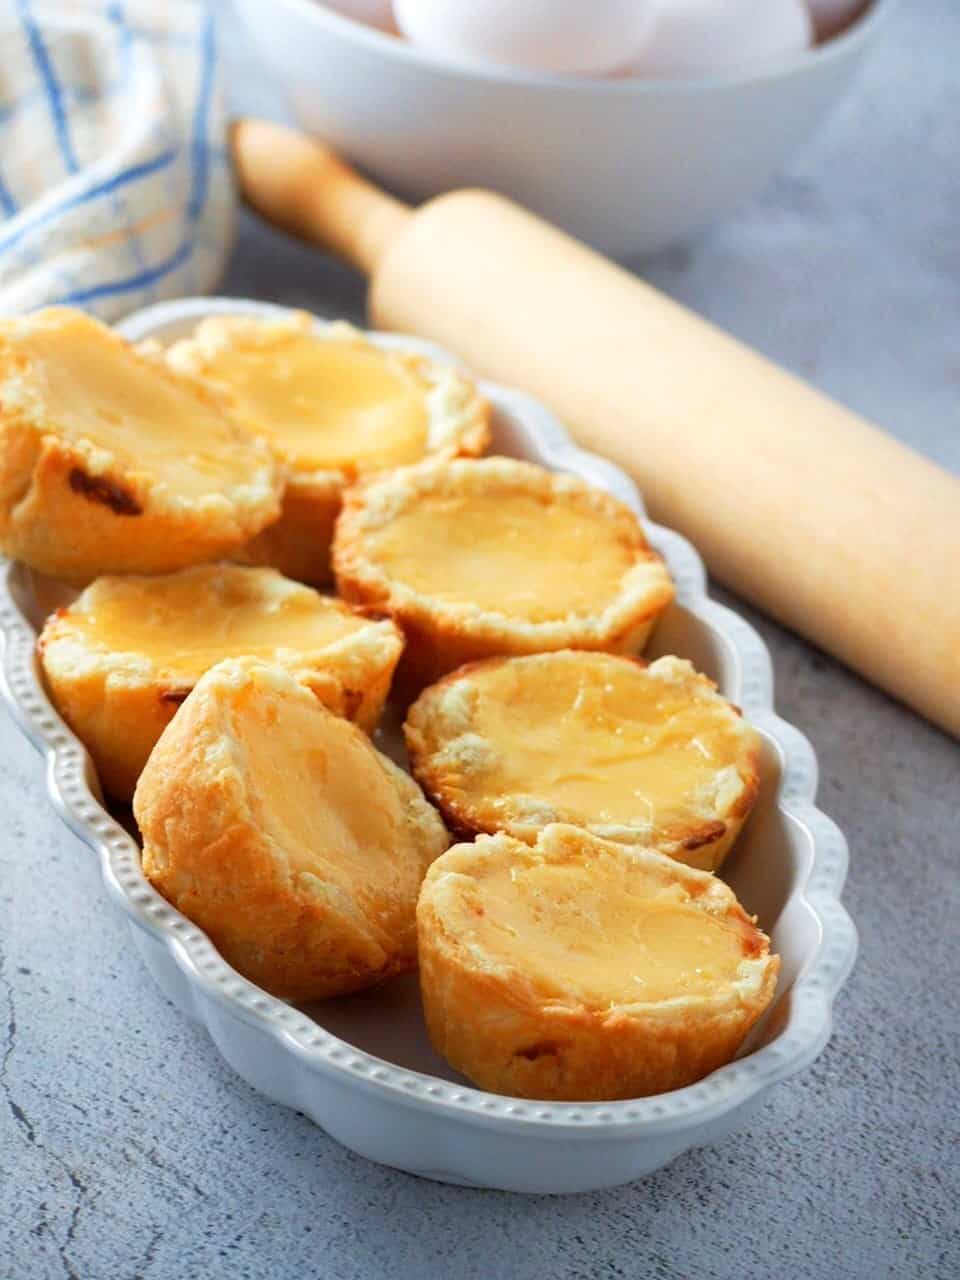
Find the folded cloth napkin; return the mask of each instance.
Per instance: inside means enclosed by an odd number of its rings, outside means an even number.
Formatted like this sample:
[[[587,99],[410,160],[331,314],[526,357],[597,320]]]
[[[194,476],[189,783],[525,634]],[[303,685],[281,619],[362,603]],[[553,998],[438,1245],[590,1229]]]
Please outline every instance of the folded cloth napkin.
[[[81,306],[109,320],[161,298],[206,292],[215,285],[231,243],[233,195],[225,146],[225,116],[218,83],[218,62],[212,11],[198,0],[0,0],[0,314],[20,313],[48,304]]]

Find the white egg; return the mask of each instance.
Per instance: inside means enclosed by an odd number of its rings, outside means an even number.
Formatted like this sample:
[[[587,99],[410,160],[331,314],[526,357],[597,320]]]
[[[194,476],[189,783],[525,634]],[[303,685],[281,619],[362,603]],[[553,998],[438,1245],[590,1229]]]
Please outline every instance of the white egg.
[[[630,67],[633,75],[654,77],[710,75],[739,71],[807,49],[812,41],[812,24],[805,0],[660,0],[654,27],[639,56]]]
[[[825,39],[838,33],[851,23],[866,7],[865,0],[807,0],[818,38]]]
[[[657,0],[394,0],[395,15],[401,32],[424,49],[450,58],[550,72],[600,75],[621,69],[635,60],[651,30]]]
[[[326,0],[327,7],[359,22],[389,31],[395,31],[391,0]]]

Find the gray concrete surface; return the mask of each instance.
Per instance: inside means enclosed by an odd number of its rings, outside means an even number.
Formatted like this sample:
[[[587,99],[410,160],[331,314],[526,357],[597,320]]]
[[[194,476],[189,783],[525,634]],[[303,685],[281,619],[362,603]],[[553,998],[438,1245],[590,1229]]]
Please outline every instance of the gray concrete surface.
[[[780,710],[812,737],[822,761],[822,804],[847,832],[853,851],[847,900],[863,938],[859,967],[838,1003],[835,1039],[811,1071],[777,1090],[749,1131],[714,1149],[691,1153],[646,1181],[608,1193],[571,1199],[527,1199],[439,1186],[368,1164],[341,1149],[303,1117],[266,1103],[230,1073],[207,1038],[159,997],[102,893],[91,858],[47,807],[40,761],[5,717],[0,717],[0,911],[6,1032],[0,1069],[0,1277],[16,1280],[331,1276],[339,1280],[600,1277],[946,1278],[960,1276],[957,951],[960,760],[956,744],[772,625],[755,618],[774,653]],[[904,5],[853,96],[764,196],[708,238],[645,265],[649,277],[953,468],[960,471],[960,11],[955,0],[914,0]],[[245,222],[227,289],[358,316],[361,290],[348,274]],[[242,105],[265,105],[257,74],[243,75]]]

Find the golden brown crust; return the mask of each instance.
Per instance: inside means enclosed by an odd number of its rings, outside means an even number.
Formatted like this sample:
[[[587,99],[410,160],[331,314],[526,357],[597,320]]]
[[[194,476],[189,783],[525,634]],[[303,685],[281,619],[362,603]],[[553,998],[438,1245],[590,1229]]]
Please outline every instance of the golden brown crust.
[[[289,472],[280,519],[252,540],[241,554],[245,562],[273,566],[288,576],[315,586],[332,584],[331,547],[335,521],[341,509],[344,489],[366,472],[355,464],[324,470],[308,469],[294,457],[287,457]],[[321,340],[337,340],[370,347],[365,335],[344,322],[322,322],[302,311],[277,319],[235,316],[211,317],[200,323],[192,337],[174,344],[166,354],[172,368],[209,382],[228,400],[234,395],[229,383],[217,379],[213,369],[217,356],[226,350],[259,352],[288,338],[312,334]],[[389,357],[422,384],[428,411],[428,423],[425,455],[443,458],[480,456],[490,444],[490,406],[463,372],[437,365],[415,353],[392,349]],[[255,428],[270,437],[270,423],[260,422]]]
[[[144,873],[169,901],[208,933],[226,960],[251,980],[284,998],[306,1001],[358,991],[416,966],[414,903],[426,867],[449,843],[441,822],[413,782],[379,753],[356,727],[330,713],[283,671],[246,659],[225,662],[205,674],[161,737],[141,777],[134,799],[134,810],[143,838]],[[392,813],[392,836],[376,859],[368,859],[359,875],[342,852],[349,837],[350,804],[332,790],[326,775],[336,757],[353,752],[366,762],[366,804]],[[312,784],[301,800],[305,810],[333,813],[330,827],[322,823],[306,845],[299,845],[292,813],[272,810],[268,779],[252,771],[245,743],[253,731],[269,735],[265,749],[279,757],[278,768],[293,768],[307,751]],[[298,739],[291,742],[291,717],[297,717]],[[249,727],[254,715],[266,728]]]
[[[89,318],[65,309],[53,309],[0,324],[0,548],[40,571],[81,586],[103,572],[165,572],[219,557],[241,546],[278,515],[280,479],[274,459],[262,443],[249,439],[230,421],[210,394],[129,347],[118,335]],[[148,468],[123,463],[93,436],[71,438],[47,410],[43,380],[34,374],[30,355],[20,338],[42,329],[68,340],[74,327],[88,334],[92,328],[104,351],[139,372],[145,387],[175,385],[187,404],[193,400],[204,414],[216,413],[237,457],[246,459],[244,484],[212,489],[202,501],[188,501],[163,492]]]
[[[235,558],[245,563],[274,567],[288,577],[316,587],[329,587],[332,583],[331,548],[335,524],[342,506],[343,482],[335,477],[299,477],[292,474],[288,479],[282,502],[281,516],[242,548]]]
[[[716,691],[716,686],[684,660],[666,656],[648,666],[641,659],[605,654],[601,665],[644,673],[644,680],[664,682],[682,692],[692,706],[701,704],[737,743],[734,758],[713,771],[705,767],[697,795],[689,795],[682,818],[663,821],[653,809],[631,823],[617,823],[576,807],[559,807],[538,794],[535,780],[518,796],[482,784],[496,754],[516,755],[525,741],[524,711],[512,704],[510,715],[515,748],[483,738],[476,723],[478,699],[489,696],[489,675],[507,666],[520,679],[557,681],[562,666],[577,672],[594,668],[598,659],[585,651],[560,651],[554,654],[492,659],[463,666],[423,691],[408,711],[403,730],[413,773],[455,834],[466,839],[502,831],[532,844],[543,827],[555,821],[577,825],[603,838],[652,847],[697,869],[716,872],[727,856],[752,809],[759,790],[760,742],[758,735]],[[572,742],[566,749],[561,741],[557,750],[570,752],[571,765],[576,759]]]
[[[191,601],[191,624],[196,645],[203,645],[204,628],[222,598],[243,598],[244,606],[268,619],[279,606],[303,599],[325,612],[355,616],[349,607],[284,578],[273,570],[229,565],[205,565],[157,578],[99,578],[68,609],[60,609],[46,621],[37,645],[47,687],[59,712],[89,750],[106,793],[128,803],[149,755],[160,736],[196,683],[194,675],[130,648],[117,648],[115,640],[98,633],[97,610],[141,585],[149,604],[151,588],[182,589]],[[287,642],[273,653],[271,660],[294,675],[332,711],[353,721],[370,734],[376,728],[403,645],[401,632],[389,621],[370,621],[349,634],[316,641],[309,649]]]
[[[571,476],[512,459],[494,456],[477,461],[426,462],[375,478],[348,490],[335,532],[333,556],[338,592],[352,603],[393,616],[408,639],[397,681],[409,697],[466,663],[500,655],[536,653],[571,648],[634,654],[642,649],[658,617],[674,597],[672,581],[660,556],[649,547],[634,513],[611,496]],[[413,508],[427,495],[457,493],[461,488],[484,489],[492,496],[517,492],[602,515],[612,540],[628,552],[631,561],[618,590],[589,613],[536,622],[469,603],[459,603],[418,592],[393,578],[378,561],[370,536],[390,523],[396,513]]]
[[[769,953],[769,942],[723,884],[705,873],[693,871],[649,851],[629,850],[568,827],[552,826],[542,833],[535,851],[507,836],[481,837],[475,846],[457,845],[432,865],[421,891],[418,914],[421,987],[425,1016],[432,1043],[451,1065],[482,1088],[512,1096],[542,1100],[605,1101],[651,1095],[691,1084],[731,1060],[774,995],[780,959]],[[538,857],[561,859],[578,849],[601,861],[612,857],[654,859],[669,866],[703,909],[729,923],[743,935],[743,980],[712,998],[670,1000],[592,1009],[576,998],[546,998],[526,973],[485,953],[474,937],[448,927],[445,897],[457,877],[468,879],[480,860],[495,857],[522,861]]]

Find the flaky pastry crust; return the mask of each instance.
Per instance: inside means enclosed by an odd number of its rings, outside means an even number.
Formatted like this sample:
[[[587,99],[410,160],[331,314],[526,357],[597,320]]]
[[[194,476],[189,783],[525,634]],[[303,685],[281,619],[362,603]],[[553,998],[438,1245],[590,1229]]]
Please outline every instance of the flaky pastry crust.
[[[408,639],[400,672],[405,691],[413,694],[461,665],[492,656],[536,653],[571,648],[634,654],[642,649],[658,617],[674,597],[674,588],[664,561],[648,544],[635,514],[613,497],[575,477],[505,457],[494,456],[478,460],[430,461],[379,476],[348,490],[334,536],[333,560],[339,594],[356,604],[394,617]],[[534,620],[462,600],[445,599],[419,591],[390,574],[378,559],[373,539],[397,518],[431,498],[461,495],[481,495],[493,503],[516,494],[601,518],[610,540],[623,549],[628,565],[615,590],[585,611],[571,612],[560,618]],[[556,564],[544,566],[544,576],[576,571]],[[447,550],[440,540],[430,554],[441,557]],[[465,596],[469,591],[469,580],[464,580]]]
[[[731,1060],[774,995],[780,959],[769,952],[769,941],[744,911],[728,887],[712,875],[688,868],[655,852],[604,841],[567,825],[545,827],[533,848],[506,835],[480,836],[474,845],[456,845],[432,865],[422,887],[418,908],[421,989],[426,1021],[433,1044],[452,1066],[485,1090],[518,1097],[545,1100],[604,1101],[647,1096],[691,1084]],[[510,963],[484,943],[483,925],[498,923],[498,903],[483,896],[483,879],[498,862],[519,876],[530,866],[589,865],[599,878],[609,877],[613,890],[631,860],[662,882],[667,893],[727,925],[741,940],[743,959],[733,980],[708,993],[640,1002],[589,1004],[554,981],[545,983],[533,965]],[[551,907],[544,903],[540,928],[550,930]]]
[[[248,978],[283,998],[307,1002],[364,989],[416,966],[415,904],[424,871],[450,843],[439,817],[410,778],[377,751],[360,729],[330,712],[285,671],[248,659],[225,661],[205,674],[161,737],[138,783],[133,808],[143,839],[143,871],[160,893],[206,932],[228,962]],[[342,794],[361,775],[362,795]]]
[[[162,590],[169,599],[169,626],[185,625],[177,604],[190,611],[188,624],[195,647],[214,651],[209,666],[229,655],[205,638],[216,617],[241,606],[266,625],[279,609],[305,607],[321,621],[329,614],[344,615],[359,628],[331,638],[319,635],[305,646],[288,635],[270,651],[270,661],[295,676],[333,712],[352,720],[370,734],[376,728],[403,645],[402,635],[392,622],[358,618],[345,604],[285,578],[272,569],[219,564],[199,566],[161,577],[103,577],[93,583],[67,608],[60,609],[47,620],[37,644],[48,690],[59,712],[92,754],[103,789],[116,799],[128,802],[152,748],[196,683],[196,674],[170,651],[165,658],[130,647],[118,647],[115,637],[97,628],[101,610],[136,603],[137,591],[148,608]]]
[[[251,541],[242,554],[247,562],[274,566],[289,576],[321,587],[332,582],[330,552],[334,525],[341,508],[344,489],[371,468],[354,463],[327,469],[313,467],[279,447],[289,469],[280,518]],[[174,343],[166,354],[171,367],[208,382],[241,413],[235,390],[216,370],[217,359],[227,352],[260,354],[273,348],[281,350],[285,341],[310,335],[320,341],[336,341],[378,350],[361,331],[342,321],[324,322],[302,311],[275,319],[235,316],[211,316],[200,323],[190,338]],[[480,456],[490,440],[490,408],[470,378],[456,368],[438,365],[416,353],[395,349],[386,358],[422,386],[427,418],[425,457]],[[272,438],[271,422],[241,418],[250,429]]]
[[[580,826],[598,837],[653,848],[700,870],[716,871],[726,858],[754,804],[759,790],[760,738],[709,678],[697,672],[687,660],[667,655],[648,665],[637,659],[572,650],[469,664],[426,689],[408,711],[404,731],[413,773],[442,813],[450,829],[465,838],[502,831],[532,844],[545,825],[558,822]],[[619,707],[616,699],[628,699],[631,687],[638,694],[668,690],[672,696],[668,719],[658,723],[655,712],[640,722],[639,735],[672,732],[678,708],[697,714],[697,728],[712,726],[723,735],[724,761],[704,762],[694,784],[666,814],[656,797],[644,792],[639,774],[626,781],[622,799],[633,808],[629,820],[614,820],[587,809],[579,799],[546,798],[533,777],[525,787],[507,791],[495,784],[498,765],[515,762],[543,726],[525,719],[524,702],[512,695],[511,684],[569,689],[569,698],[562,708],[572,735],[576,733],[580,680],[588,674],[599,683],[618,677],[626,682],[601,712],[623,720],[608,726],[609,754],[621,743],[628,757],[638,746],[630,737],[638,699]],[[561,732],[550,767],[580,775],[590,761],[577,755],[576,737],[564,739]],[[494,742],[478,723],[484,710],[506,697],[498,723],[507,726],[508,735]],[[493,680],[507,669],[512,681],[499,694]],[[589,718],[596,710],[588,703],[582,714]]]
[[[247,436],[208,390],[172,372],[162,361],[137,351],[107,327],[80,312],[55,308],[0,323],[0,549],[42,572],[80,586],[104,572],[166,572],[219,557],[240,548],[278,515],[282,479],[276,460],[263,442]],[[111,367],[119,367],[142,384],[139,403],[149,403],[153,395],[173,397],[183,418],[183,446],[178,471],[190,468],[190,407],[216,428],[220,458],[230,462],[233,479],[211,479],[208,489],[187,495],[171,486],[170,478],[137,457],[143,424],[129,407],[117,407],[115,415],[130,427],[131,453],[124,459],[99,436],[95,426],[73,432],[64,429],[60,405],[51,404],[47,374],[30,351],[34,338],[68,349],[71,343],[96,344],[104,371],[104,385],[109,392]]]

